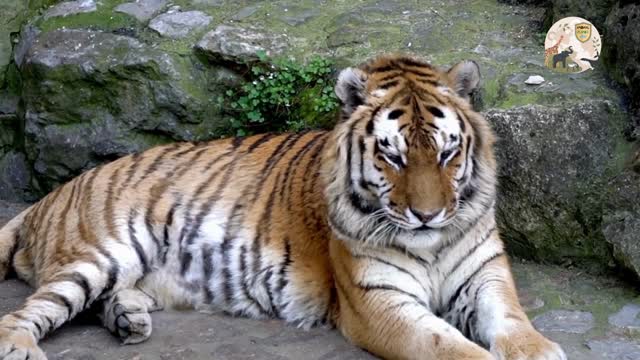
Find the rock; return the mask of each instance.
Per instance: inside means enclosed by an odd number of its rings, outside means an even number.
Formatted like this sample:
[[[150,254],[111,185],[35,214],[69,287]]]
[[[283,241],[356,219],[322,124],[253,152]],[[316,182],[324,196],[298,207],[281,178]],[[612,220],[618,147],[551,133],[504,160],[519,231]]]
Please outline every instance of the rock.
[[[640,199],[640,175],[631,171],[625,171],[614,178],[607,185],[607,200],[605,204],[605,210],[602,222],[602,227],[605,240],[613,246],[613,254],[620,264],[631,270],[636,274],[640,274],[640,202],[637,201]]]
[[[248,6],[241,9],[234,15],[232,16],[232,20],[239,21],[251,16],[259,9],[259,7],[254,5],[255,6]]]
[[[634,111],[634,123],[635,127],[631,132],[633,137],[640,142],[640,4],[636,2],[625,2],[627,3],[612,7],[604,25],[606,37],[603,41],[603,51],[602,60],[614,79],[627,86],[631,94],[632,107]]]
[[[16,114],[18,106],[19,98],[17,95],[11,94],[5,91],[0,91],[0,116],[5,115],[12,114]]]
[[[580,311],[553,310],[535,317],[532,321],[533,325],[541,332],[555,332],[576,333],[581,334],[586,332],[593,328],[594,324],[594,320],[593,316],[590,312]]]
[[[41,32],[37,28],[31,25],[25,25],[21,30],[18,44],[15,46],[13,54],[15,64],[19,67],[22,65],[26,52],[30,49],[37,36]]]
[[[587,347],[601,359],[604,360],[635,360],[640,359],[640,345],[626,339],[607,339],[603,340],[590,340],[586,342]]]
[[[589,21],[600,30],[601,35],[602,34],[603,25],[608,14],[615,5],[617,1],[613,0],[583,1],[579,0],[549,0],[548,9],[545,15],[545,31],[555,22],[565,17],[578,16],[583,18]],[[524,2],[536,2],[540,3],[543,0],[524,0]]]
[[[7,201],[0,199],[0,228],[17,215],[29,206],[27,204],[12,202]],[[31,291],[22,291],[20,295],[25,296],[30,295]],[[0,296],[0,300],[5,300],[9,297],[4,293]]]
[[[0,158],[0,199],[11,201],[21,201],[28,198],[33,198],[29,195],[31,176],[31,168],[26,159],[25,155],[16,151],[11,151]]]
[[[608,318],[609,323],[617,327],[624,328],[630,330],[636,331],[640,330],[640,305],[634,304],[626,304],[620,311],[612,315]]]
[[[291,5],[282,7],[281,12],[278,16],[281,20],[291,26],[298,26],[319,15],[320,11],[316,8],[304,8],[299,6]]]
[[[47,10],[43,18],[48,19],[54,17],[64,17],[77,14],[84,13],[88,13],[93,12],[97,10],[96,1],[94,0],[78,0],[74,1],[62,2]]]
[[[212,59],[242,63],[254,61],[258,60],[257,52],[263,51],[270,56],[281,54],[287,48],[288,44],[286,36],[267,32],[252,28],[246,28],[224,25],[220,25],[214,30],[209,32],[197,43],[196,48],[199,52]]]
[[[185,37],[194,31],[202,29],[209,25],[212,20],[211,17],[200,11],[189,11],[185,12],[179,12],[162,14],[151,20],[149,27],[157,32],[162,36],[172,38],[181,38]]]
[[[0,11],[0,89],[4,87],[6,70],[11,60],[12,44],[11,34],[19,31],[27,8],[27,2],[23,0],[3,0],[2,5],[2,11]]]
[[[532,85],[539,85],[543,83],[545,81],[543,77],[539,75],[532,75],[527,78],[527,80],[525,80],[525,84]]]
[[[130,15],[134,17],[141,22],[145,22],[149,20],[162,10],[167,4],[169,0],[138,0],[134,2],[125,3],[118,5],[115,9],[115,11],[123,13]]]
[[[610,178],[622,172],[621,166],[627,154],[620,150],[629,146],[621,133],[627,120],[621,109],[606,101],[593,101],[566,107],[533,106],[529,105],[506,110],[493,109],[484,113],[492,124],[500,140],[496,145],[498,161],[500,165],[498,214],[501,230],[511,253],[540,260],[561,262],[571,259],[597,259],[601,267],[606,267],[614,258],[602,232],[603,207],[616,193],[620,203],[615,206],[630,206],[635,200],[616,190],[606,191]]]
[[[179,140],[200,140],[212,138],[221,124],[216,116],[220,108],[215,102],[217,95],[207,88],[221,89],[216,82],[206,80],[215,77],[215,70],[205,69],[190,59],[160,51],[130,37],[101,32],[81,30],[57,30],[39,34],[26,54],[22,66],[24,86],[22,95],[25,109],[25,145],[29,161],[33,163],[36,177],[46,191],[85,170],[107,160],[162,143]]]

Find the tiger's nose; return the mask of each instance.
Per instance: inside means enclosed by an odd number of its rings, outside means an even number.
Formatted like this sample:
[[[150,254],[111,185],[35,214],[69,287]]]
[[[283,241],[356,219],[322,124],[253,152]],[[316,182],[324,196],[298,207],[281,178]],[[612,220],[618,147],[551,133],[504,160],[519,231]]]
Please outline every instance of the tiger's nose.
[[[444,209],[438,209],[434,211],[427,213],[417,210],[413,208],[410,208],[411,213],[420,221],[424,224],[426,224],[433,220],[434,218],[439,217],[443,215]]]

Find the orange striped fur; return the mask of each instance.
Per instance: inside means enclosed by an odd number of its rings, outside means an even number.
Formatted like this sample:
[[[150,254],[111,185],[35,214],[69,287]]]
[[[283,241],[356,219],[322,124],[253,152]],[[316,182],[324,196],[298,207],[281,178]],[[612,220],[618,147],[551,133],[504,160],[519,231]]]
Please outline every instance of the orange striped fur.
[[[10,222],[0,232],[0,277],[12,266],[19,277],[38,289],[21,309],[0,319],[0,359],[43,359],[46,355],[37,347],[38,340],[96,302],[103,302],[103,325],[129,345],[151,337],[150,313],[168,307],[223,310],[231,314],[261,318],[276,317],[302,327],[324,324],[337,326],[350,341],[386,359],[567,359],[561,349],[535,331],[520,307],[494,217],[496,166],[493,151],[494,138],[488,123],[469,106],[468,96],[479,84],[477,64],[464,61],[446,72],[409,56],[385,56],[341,73],[335,90],[343,105],[341,118],[333,131],[275,135],[267,134],[195,144],[179,142],[131,155],[89,171],[57,189]]]

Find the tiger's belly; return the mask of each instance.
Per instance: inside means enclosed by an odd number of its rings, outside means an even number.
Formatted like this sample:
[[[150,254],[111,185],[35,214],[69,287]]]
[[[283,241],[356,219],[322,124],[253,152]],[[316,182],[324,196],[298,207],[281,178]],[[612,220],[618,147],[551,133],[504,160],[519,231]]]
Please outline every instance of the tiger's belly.
[[[171,245],[153,270],[138,283],[139,287],[153,295],[165,308],[194,309],[201,311],[222,311],[230,314],[258,318],[279,318],[303,327],[308,327],[329,322],[331,303],[331,287],[325,276],[329,269],[308,267],[292,258],[292,244],[281,239],[271,239],[267,244],[253,231],[243,230],[231,237],[226,233],[224,224],[203,224],[199,235],[190,241],[185,240],[184,229],[174,229]]]

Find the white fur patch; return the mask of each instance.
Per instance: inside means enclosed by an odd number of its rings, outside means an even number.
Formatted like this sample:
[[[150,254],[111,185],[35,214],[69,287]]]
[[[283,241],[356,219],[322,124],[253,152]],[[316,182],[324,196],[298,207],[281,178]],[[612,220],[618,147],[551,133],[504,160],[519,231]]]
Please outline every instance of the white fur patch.
[[[386,140],[389,144],[386,146],[381,146],[384,153],[401,156],[403,163],[407,163],[406,155],[407,145],[406,141],[399,130],[399,122],[395,119],[389,119],[389,114],[394,110],[388,109],[384,109],[374,120],[374,135],[378,140],[382,141]],[[389,161],[390,164],[400,170],[393,162]]]
[[[450,146],[454,145],[450,137],[452,135],[456,136],[459,142],[461,134],[461,130],[459,121],[457,116],[454,111],[453,111],[447,107],[440,108],[445,117],[434,117],[434,121],[435,125],[440,129],[437,137],[436,135],[436,141],[440,149],[445,150]]]

